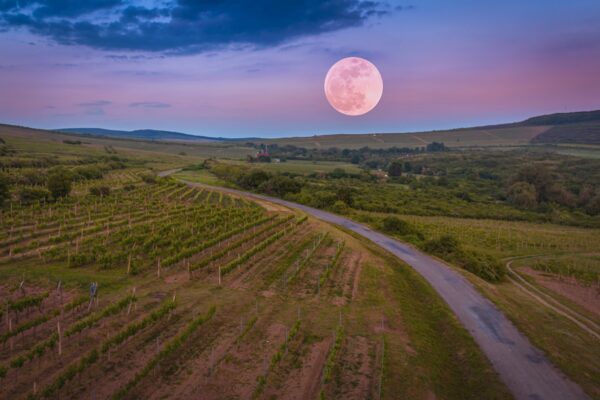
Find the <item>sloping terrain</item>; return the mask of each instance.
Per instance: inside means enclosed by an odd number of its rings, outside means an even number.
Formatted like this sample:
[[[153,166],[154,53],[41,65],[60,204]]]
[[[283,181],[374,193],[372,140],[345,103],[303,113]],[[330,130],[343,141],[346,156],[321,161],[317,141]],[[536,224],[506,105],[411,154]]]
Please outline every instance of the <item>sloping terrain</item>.
[[[531,142],[534,143],[557,144],[563,143],[568,144],[579,144],[600,145],[600,121],[590,121],[581,123],[556,125],[549,129],[532,138]]]

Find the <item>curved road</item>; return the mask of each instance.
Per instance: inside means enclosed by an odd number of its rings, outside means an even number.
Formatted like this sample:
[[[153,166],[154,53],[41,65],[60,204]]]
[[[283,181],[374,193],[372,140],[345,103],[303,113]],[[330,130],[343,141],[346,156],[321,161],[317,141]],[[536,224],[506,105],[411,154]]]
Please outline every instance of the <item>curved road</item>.
[[[589,399],[582,389],[554,367],[541,351],[532,345],[529,341],[490,301],[485,298],[462,276],[434,258],[425,254],[406,244],[374,231],[364,225],[334,214],[280,199],[237,190],[184,181],[189,186],[202,187],[266,201],[297,209],[324,221],[342,226],[370,240],[410,265],[428,281],[451,308],[461,322],[471,334],[493,365],[508,388],[517,399],[533,399],[555,400]]]

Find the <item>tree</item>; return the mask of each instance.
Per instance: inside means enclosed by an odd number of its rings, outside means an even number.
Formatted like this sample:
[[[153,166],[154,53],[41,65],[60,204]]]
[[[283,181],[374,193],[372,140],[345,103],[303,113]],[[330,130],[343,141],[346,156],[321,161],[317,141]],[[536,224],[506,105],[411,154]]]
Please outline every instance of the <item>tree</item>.
[[[21,187],[18,192],[17,195],[20,201],[24,204],[31,204],[37,201],[43,201],[48,200],[50,196],[50,192],[48,190],[39,188],[31,187]]]
[[[9,180],[7,176],[3,174],[0,174],[0,207],[4,202],[4,201],[10,197],[9,186]]]
[[[439,143],[434,141],[426,146],[426,151],[431,152],[439,152],[447,150],[444,144],[445,143]]]
[[[586,206],[585,209],[588,214],[593,216],[595,215],[599,215],[600,213],[600,194],[598,194],[589,201]]]
[[[328,174],[329,177],[333,179],[339,179],[347,177],[348,174],[346,172],[343,168],[336,168]]]
[[[254,189],[258,188],[261,184],[265,182],[271,178],[270,174],[262,170],[252,170],[248,173],[245,173],[238,178],[238,184],[242,187],[248,189]]]
[[[522,208],[531,209],[537,207],[537,199],[536,188],[532,184],[525,182],[515,182],[508,190],[508,198],[509,202],[518,207]]]
[[[110,187],[102,185],[100,186],[95,186],[90,188],[89,191],[90,194],[96,196],[102,196],[102,197],[111,195],[110,194]]]
[[[398,177],[402,175],[402,171],[403,167],[402,162],[399,160],[393,160],[388,167],[388,175],[391,177]]]
[[[536,194],[536,198],[537,202],[544,202],[550,200],[549,197],[553,183],[553,179],[551,173],[546,167],[539,165],[531,165],[521,169],[512,180],[512,186],[519,182],[524,182],[533,186]],[[526,186],[522,186],[523,189]]]
[[[61,167],[58,167],[52,170],[51,170],[48,176],[47,187],[50,192],[55,199],[68,196],[71,190],[72,182],[72,177],[69,171]]]
[[[301,183],[293,179],[286,176],[281,175],[277,175],[264,182],[260,186],[260,191],[271,195],[275,195],[280,197],[284,197],[287,193],[298,193],[302,187]]]

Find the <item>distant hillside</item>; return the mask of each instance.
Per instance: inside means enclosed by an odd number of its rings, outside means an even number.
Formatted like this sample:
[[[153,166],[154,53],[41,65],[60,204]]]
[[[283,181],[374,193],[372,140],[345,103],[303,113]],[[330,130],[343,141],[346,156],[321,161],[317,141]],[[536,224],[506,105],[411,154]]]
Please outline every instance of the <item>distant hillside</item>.
[[[224,141],[229,139],[193,135],[177,132],[157,130],[148,129],[128,131],[101,129],[102,128],[66,128],[55,130],[59,132],[74,133],[98,136],[107,137],[130,138],[150,140],[169,141],[200,141],[204,142],[209,141]]]
[[[589,144],[600,145],[600,121],[589,122],[570,124],[560,124],[553,127],[534,137],[531,141],[533,143],[542,143],[557,144],[562,143],[585,144]]]
[[[520,123],[523,125],[559,125],[579,123],[596,121],[600,121],[600,110],[595,110],[595,111],[560,113],[538,116],[530,118]]]
[[[560,113],[538,116],[519,122],[494,125],[424,132],[319,135],[308,137],[295,137],[265,140],[257,140],[252,142],[266,144],[291,145],[308,148],[321,148],[326,149],[331,147],[356,149],[367,146],[371,148],[407,147],[422,147],[432,142],[442,142],[448,147],[461,148],[515,146],[521,146],[533,143],[561,143],[600,144],[600,138],[598,130],[600,126],[600,110],[583,112]]]

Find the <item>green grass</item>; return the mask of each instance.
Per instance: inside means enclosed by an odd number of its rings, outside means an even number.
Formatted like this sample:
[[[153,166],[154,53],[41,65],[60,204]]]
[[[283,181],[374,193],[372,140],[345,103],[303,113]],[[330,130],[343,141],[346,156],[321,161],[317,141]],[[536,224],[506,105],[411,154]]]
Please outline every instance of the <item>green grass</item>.
[[[493,127],[486,129],[478,128],[409,133],[363,134],[345,134],[287,138],[255,141],[261,143],[276,143],[280,145],[292,145],[309,148],[326,148],[333,147],[355,149],[367,146],[373,148],[406,147],[421,147],[434,141],[442,142],[451,147],[468,147],[481,146],[485,147],[496,146],[506,146],[527,145],[533,137],[547,129],[547,127],[539,126],[524,126],[520,127],[507,127],[503,128]]]
[[[339,168],[343,169],[348,173],[357,173],[362,172],[360,168],[354,164],[341,162],[329,161],[315,161],[289,160],[284,162],[258,163],[249,163],[241,161],[228,161],[228,163],[247,166],[253,168],[261,169],[272,172],[290,173],[302,175],[306,175],[314,173],[327,173]]]
[[[172,175],[174,178],[183,180],[193,182],[216,186],[227,186],[227,183],[217,177],[208,170],[196,170],[192,171],[181,171],[177,173]]]
[[[380,310],[386,315],[386,350],[383,398],[424,398],[430,390],[439,397],[447,399],[492,399],[511,398],[495,372],[472,338],[429,284],[413,270],[393,256],[370,243],[363,241],[365,246],[384,261],[384,265],[372,263],[364,264],[361,280],[361,288],[366,296],[359,306],[365,314],[370,314],[377,326],[381,318],[373,311]]]
[[[510,283],[504,283],[493,287],[478,280],[472,280],[484,294],[496,304],[532,342],[535,346],[542,350],[564,373],[577,383],[593,398],[600,398],[600,365],[598,361],[600,357],[600,347],[596,338],[579,328],[572,322],[540,304]]]

